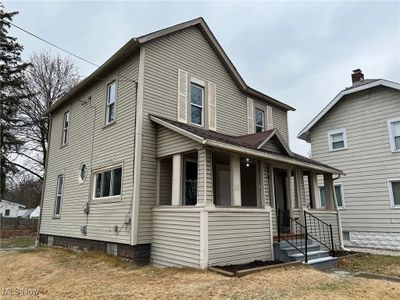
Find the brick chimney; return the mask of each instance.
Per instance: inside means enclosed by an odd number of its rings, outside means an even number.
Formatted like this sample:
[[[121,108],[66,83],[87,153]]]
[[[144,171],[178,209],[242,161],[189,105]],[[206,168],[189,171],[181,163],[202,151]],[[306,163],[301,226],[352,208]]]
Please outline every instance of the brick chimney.
[[[364,75],[361,70],[362,69],[355,69],[354,71],[353,69],[353,74],[351,74],[352,79],[352,83],[353,85],[357,83],[359,83],[363,81],[364,81]]]

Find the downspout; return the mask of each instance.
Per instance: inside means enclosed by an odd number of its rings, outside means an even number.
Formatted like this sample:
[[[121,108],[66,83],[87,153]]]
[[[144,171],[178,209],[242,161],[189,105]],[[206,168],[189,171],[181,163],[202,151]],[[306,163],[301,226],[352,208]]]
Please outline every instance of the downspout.
[[[343,238],[342,224],[340,212],[338,205],[336,196],[334,197],[335,201],[336,209],[337,213],[338,229],[339,233],[340,245],[341,248],[346,251],[350,251],[351,250],[347,249],[344,247]],[[335,178],[332,178],[333,186],[335,181],[341,178],[341,174],[337,174],[339,175]],[[335,193],[335,190],[332,192]]]

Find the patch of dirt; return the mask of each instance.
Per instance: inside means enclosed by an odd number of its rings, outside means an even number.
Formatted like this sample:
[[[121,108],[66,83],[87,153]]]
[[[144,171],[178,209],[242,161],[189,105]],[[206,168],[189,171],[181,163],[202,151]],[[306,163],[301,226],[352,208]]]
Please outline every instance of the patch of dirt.
[[[224,266],[214,266],[214,267],[230,272],[235,273],[233,272],[244,270],[260,267],[273,265],[282,264],[282,262],[277,260],[275,261],[266,261],[256,260],[252,262],[244,264],[228,265]]]

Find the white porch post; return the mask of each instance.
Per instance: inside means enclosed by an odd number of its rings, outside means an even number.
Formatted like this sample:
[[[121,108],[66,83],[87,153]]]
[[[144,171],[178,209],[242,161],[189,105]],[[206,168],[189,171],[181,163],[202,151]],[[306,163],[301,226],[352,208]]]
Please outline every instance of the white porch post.
[[[172,186],[171,205],[177,206],[181,205],[182,183],[182,155],[180,154],[176,154],[174,155],[173,156],[173,160],[172,181]]]
[[[240,156],[236,155],[231,155],[230,160],[230,166],[231,188],[231,198],[232,196],[231,202],[232,206],[241,206],[241,185],[240,164]]]
[[[334,201],[334,195],[333,184],[332,175],[330,174],[324,174],[324,181],[325,193],[326,205],[326,209],[330,210],[335,208]]]

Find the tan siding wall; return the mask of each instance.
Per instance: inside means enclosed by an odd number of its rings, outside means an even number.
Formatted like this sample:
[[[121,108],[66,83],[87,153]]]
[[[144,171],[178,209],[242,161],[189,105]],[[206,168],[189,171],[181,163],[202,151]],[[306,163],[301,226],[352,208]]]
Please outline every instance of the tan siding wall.
[[[400,115],[400,92],[392,89],[380,87],[370,90],[368,96],[363,92],[347,96],[338,103],[311,131],[312,155],[314,159],[342,170],[347,174],[335,182],[343,184],[346,209],[341,210],[342,225],[344,231],[367,231],[400,232],[400,214],[398,209],[392,209],[390,206],[387,179],[399,177],[400,171],[400,155],[391,153],[388,134],[387,119],[395,117]],[[329,152],[328,148],[327,131],[346,127],[347,132],[348,150]]]
[[[152,240],[151,255],[151,263],[156,266],[187,266],[196,268],[200,268],[200,212],[198,211],[189,212],[177,211],[173,212],[159,211],[153,211],[153,218]]]
[[[242,212],[209,212],[209,227],[208,229],[209,239],[208,243],[209,247],[209,265],[224,265],[250,262],[256,260],[272,260],[272,254],[270,238],[269,213],[265,212]]]
[[[277,109],[273,109],[273,120],[274,128],[277,128],[280,133],[287,143],[289,139],[288,136],[288,123],[287,112],[282,110]]]
[[[130,243],[130,226],[123,226],[125,218],[130,216],[130,207],[132,198],[133,180],[133,169],[135,106],[135,84],[131,80],[137,80],[138,64],[138,56],[128,61],[71,103],[63,110],[58,110],[53,116],[49,154],[49,158],[42,216],[41,233],[48,234],[126,243]],[[123,167],[122,195],[121,200],[111,203],[98,203],[90,200],[92,183],[90,174],[83,184],[78,183],[78,173],[80,165],[84,162],[89,163],[90,172],[95,169],[121,163]],[[117,122],[110,126],[104,127],[106,84],[114,79],[117,79]],[[57,182],[57,176],[60,172],[65,174],[65,180],[61,215],[61,219],[52,219]],[[61,134],[63,114],[68,106],[70,110],[69,144],[61,148]],[[83,211],[83,207],[89,200],[91,204],[91,208],[87,223],[88,231],[86,237],[80,233],[80,225],[86,224],[86,216]],[[91,102],[83,106],[81,101],[87,100],[91,95]],[[119,226],[119,232],[115,233],[113,229],[115,225]]]
[[[336,249],[340,249],[339,226],[338,225],[337,212],[329,212],[325,211],[321,212],[313,210],[311,213],[318,218],[328,224],[331,224],[332,226],[333,241]],[[325,226],[318,227],[318,223],[311,217],[307,216],[308,233],[318,239],[322,242],[330,242],[328,238],[327,238],[329,233],[327,231],[327,227]],[[324,241],[324,236],[326,237]],[[330,244],[327,245],[330,246]]]
[[[195,150],[200,146],[200,144],[190,139],[164,127],[159,126],[158,130],[157,143],[157,157],[169,156],[177,153],[190,151]]]
[[[156,136],[156,126],[148,119],[148,114],[161,114],[166,118],[177,119],[177,93],[178,69],[186,70],[191,75],[199,79],[216,83],[217,105],[217,130],[222,133],[234,135],[247,134],[247,96],[241,92],[221,62],[198,28],[190,28],[146,44],[146,53],[144,83],[144,110],[142,164],[140,199],[138,243],[147,243],[151,241],[151,208],[155,204],[156,166],[157,145]],[[274,120],[278,125],[273,127],[287,128],[287,124],[283,126],[286,121],[286,112],[276,113],[277,108],[273,107],[274,113]],[[287,133],[282,132],[282,136],[287,136]],[[207,194],[213,190],[208,188]]]

